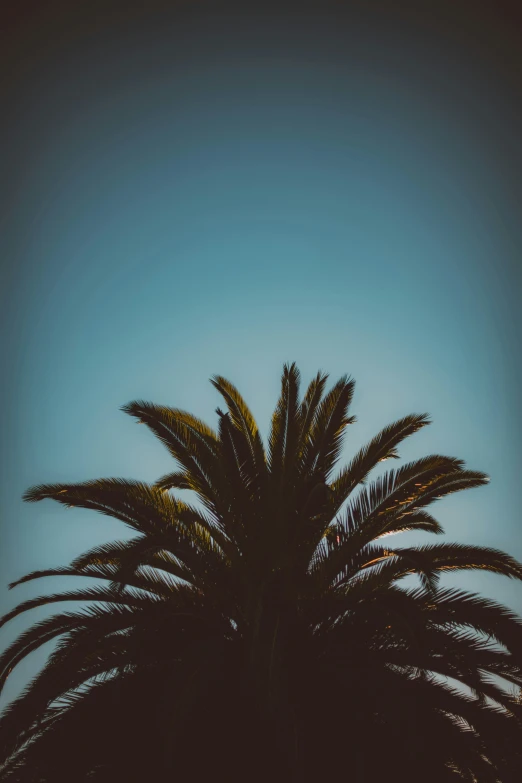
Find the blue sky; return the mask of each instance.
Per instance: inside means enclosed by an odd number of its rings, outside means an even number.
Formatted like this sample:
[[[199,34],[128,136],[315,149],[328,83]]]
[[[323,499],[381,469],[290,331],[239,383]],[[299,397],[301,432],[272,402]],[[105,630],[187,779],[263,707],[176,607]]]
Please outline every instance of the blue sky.
[[[39,590],[33,583],[8,594],[5,585],[31,569],[63,564],[88,546],[121,535],[121,526],[87,512],[21,503],[21,492],[34,483],[80,480],[111,475],[153,480],[171,467],[168,455],[147,431],[118,410],[121,405],[138,397],[188,409],[213,423],[218,397],[207,380],[214,372],[227,376],[241,389],[266,432],[284,361],[298,361],[305,382],[320,368],[336,377],[348,372],[358,381],[352,411],[359,419],[347,436],[347,456],[390,421],[411,412],[430,412],[434,423],[404,445],[404,459],[436,451],[457,456],[491,475],[491,485],[443,500],[436,509],[449,539],[496,546],[522,559],[518,470],[520,416],[518,403],[520,315],[517,310],[519,229],[508,175],[510,155],[517,142],[508,98],[467,61],[465,52],[443,53],[428,40],[424,48],[390,34],[383,49],[369,36],[349,54],[334,37],[311,57],[297,34],[283,55],[269,32],[256,57],[235,50],[234,28],[209,50],[197,18],[175,57],[145,39],[118,48],[111,40],[49,61],[20,97],[20,168],[8,210],[3,215],[2,253],[11,261],[4,288],[2,356],[9,369],[0,394],[6,414],[0,496],[2,535],[0,605],[4,610]],[[504,580],[475,576],[452,581],[483,591],[521,610],[522,587]],[[41,659],[35,657],[14,674],[3,699],[11,698]],[[28,623],[22,617],[1,632],[3,645]],[[66,585],[58,579],[39,587],[54,591]]]

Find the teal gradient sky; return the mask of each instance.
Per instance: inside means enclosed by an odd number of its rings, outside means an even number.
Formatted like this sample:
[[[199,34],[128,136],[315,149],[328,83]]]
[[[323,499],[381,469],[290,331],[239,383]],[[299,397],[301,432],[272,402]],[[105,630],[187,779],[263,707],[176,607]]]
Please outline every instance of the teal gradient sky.
[[[5,610],[24,597],[65,587],[63,579],[25,585],[9,594],[6,584],[33,569],[62,565],[88,546],[123,534],[119,524],[83,511],[22,504],[21,494],[30,484],[116,476],[154,480],[171,467],[169,456],[148,432],[118,410],[121,405],[137,397],[188,409],[214,424],[218,397],[207,380],[214,372],[227,376],[241,389],[266,432],[284,361],[297,361],[305,382],[320,368],[336,377],[349,372],[357,381],[353,410],[359,422],[347,431],[347,456],[386,424],[410,412],[430,412],[434,422],[400,449],[405,459],[436,451],[464,458],[470,467],[490,473],[489,486],[443,500],[435,510],[450,539],[498,547],[522,559],[520,469],[519,259],[521,240],[514,175],[520,131],[509,88],[493,68],[450,40],[422,30],[416,35],[392,24],[379,30],[357,19],[337,25],[332,17],[294,23],[276,17],[226,19],[194,13],[177,18],[177,26],[127,30],[83,36],[76,47],[55,44],[26,76],[13,117],[13,145],[5,164],[13,177],[2,217],[3,296],[2,365],[6,371],[0,392],[4,416],[0,503],[2,529],[0,607]],[[522,611],[522,587],[503,579],[477,575],[451,581],[480,590]],[[3,698],[10,698],[42,658],[32,659],[15,672]],[[21,617],[0,633],[2,646],[28,623]]]

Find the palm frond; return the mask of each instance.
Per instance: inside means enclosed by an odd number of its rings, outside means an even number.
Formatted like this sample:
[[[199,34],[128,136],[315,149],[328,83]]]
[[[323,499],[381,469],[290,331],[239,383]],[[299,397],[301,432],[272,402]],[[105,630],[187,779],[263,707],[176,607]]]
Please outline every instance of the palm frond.
[[[317,474],[327,480],[332,469],[339,456],[345,427],[355,421],[355,417],[348,417],[347,412],[352,399],[355,384],[353,380],[344,375],[318,405],[306,440],[303,445],[301,461],[301,472],[305,475]]]
[[[248,406],[234,385],[221,376],[211,377],[211,382],[225,400],[232,423],[237,430],[241,432],[247,443],[250,451],[250,477],[253,482],[258,482],[264,475],[266,468],[266,461],[264,448],[257,424]]]
[[[200,420],[185,411],[157,405],[143,401],[135,401],[122,406],[122,410],[148,426],[167,448],[172,455],[197,485],[198,491],[210,498],[213,494],[212,479],[216,469],[217,459],[217,438],[215,433]]]
[[[10,590],[23,583],[50,576],[65,576],[84,577],[113,582],[119,582],[119,566],[109,563],[97,563],[82,568],[74,567],[63,567],[34,571],[17,580],[9,585]],[[164,597],[169,597],[172,592],[168,585],[159,583],[151,580],[139,572],[126,575],[126,585]]]
[[[153,487],[142,482],[113,478],[94,480],[76,484],[51,484],[32,487],[24,493],[23,499],[28,502],[37,502],[50,497],[68,508],[75,507],[95,510],[119,520],[136,530],[147,533],[163,527],[171,521],[169,514],[174,506],[168,504],[165,494]]]
[[[284,480],[285,471],[292,463],[292,455],[295,451],[299,424],[299,396],[300,374],[295,363],[284,365],[281,383],[281,393],[272,418],[268,442],[268,465],[273,478],[281,485]]]
[[[143,607],[148,606],[150,602],[156,603],[165,599],[150,595],[138,594],[129,589],[124,593],[105,588],[86,588],[74,591],[69,591],[43,596],[28,600],[20,604],[12,610],[0,617],[0,627],[19,615],[38,607],[62,601],[85,601]]]
[[[378,463],[388,459],[398,457],[397,447],[403,440],[431,422],[427,414],[416,415],[412,414],[384,428],[367,446],[362,448],[349,464],[341,471],[336,479],[332,482],[331,487],[334,494],[334,499],[335,514],[356,486],[365,480],[370,472]]]

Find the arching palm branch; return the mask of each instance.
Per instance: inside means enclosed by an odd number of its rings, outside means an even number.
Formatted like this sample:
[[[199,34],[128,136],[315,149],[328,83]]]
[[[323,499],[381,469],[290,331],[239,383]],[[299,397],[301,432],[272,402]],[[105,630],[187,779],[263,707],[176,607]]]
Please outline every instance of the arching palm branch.
[[[228,780],[317,780],[342,771],[346,780],[370,782],[396,778],[405,781],[516,781],[522,769],[517,751],[522,736],[521,705],[499,682],[522,686],[522,622],[508,610],[482,596],[437,586],[440,573],[447,570],[482,569],[521,580],[522,565],[495,549],[457,544],[394,546],[390,535],[408,531],[443,532],[439,523],[425,509],[439,497],[486,483],[487,477],[451,457],[432,455],[370,479],[371,472],[384,460],[397,457],[399,443],[429,423],[427,415],[410,415],[385,428],[342,469],[336,471],[355,383],[344,376],[326,393],[327,376],[319,372],[301,398],[299,371],[292,365],[284,367],[281,394],[273,416],[266,450],[252,414],[236,388],[221,376],[211,379],[227,410],[218,410],[217,432],[185,411],[133,401],[123,409],[158,435],[176,461],[176,469],[153,485],[116,479],[34,487],[24,495],[28,502],[51,498],[62,504],[96,510],[122,521],[138,534],[131,540],[99,546],[78,557],[70,566],[31,573],[15,584],[52,575],[89,576],[94,586],[26,601],[4,617],[2,623],[32,608],[56,602],[87,601],[85,610],[62,611],[23,632],[0,658],[0,686],[24,657],[53,638],[58,642],[45,667],[0,718],[0,751],[4,762],[0,780],[21,783],[48,781],[171,780],[175,773],[198,781],[211,773]],[[180,501],[171,490],[193,490],[194,505]],[[407,575],[419,575],[419,586],[401,580]]]

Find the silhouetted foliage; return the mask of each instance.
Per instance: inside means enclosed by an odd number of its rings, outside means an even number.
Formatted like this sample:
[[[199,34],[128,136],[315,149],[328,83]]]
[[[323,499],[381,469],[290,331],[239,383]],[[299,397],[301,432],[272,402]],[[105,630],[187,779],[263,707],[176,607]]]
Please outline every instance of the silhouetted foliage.
[[[135,401],[123,409],[158,435],[176,461],[177,469],[153,485],[118,479],[33,487],[24,495],[29,502],[51,497],[64,505],[96,510],[122,521],[138,534],[132,539],[99,546],[78,557],[70,566],[31,573],[17,583],[57,574],[90,577],[95,586],[26,601],[3,618],[3,623],[27,610],[54,602],[87,601],[87,608],[60,612],[24,631],[0,658],[1,685],[24,657],[51,639],[59,640],[46,665],[0,719],[1,781],[20,783],[88,781],[257,780],[314,781],[340,779],[356,783],[469,781],[513,783],[520,780],[521,704],[500,682],[522,687],[522,623],[509,609],[478,595],[438,586],[441,571],[478,568],[521,580],[522,566],[504,553],[489,548],[448,543],[400,547],[390,535],[408,531],[444,532],[426,508],[441,496],[486,483],[487,477],[452,457],[432,455],[370,478],[378,463],[398,456],[398,444],[430,422],[426,415],[410,415],[385,428],[343,468],[335,472],[345,429],[354,419],[348,413],[355,383],[345,376],[326,392],[327,375],[317,374],[301,399],[297,367],[284,366],[281,394],[274,413],[266,448],[252,414],[234,386],[220,376],[211,381],[225,401],[226,411],[218,410],[217,432],[185,411]],[[193,505],[175,498],[178,489],[194,491]],[[403,577],[418,575],[418,586]]]

